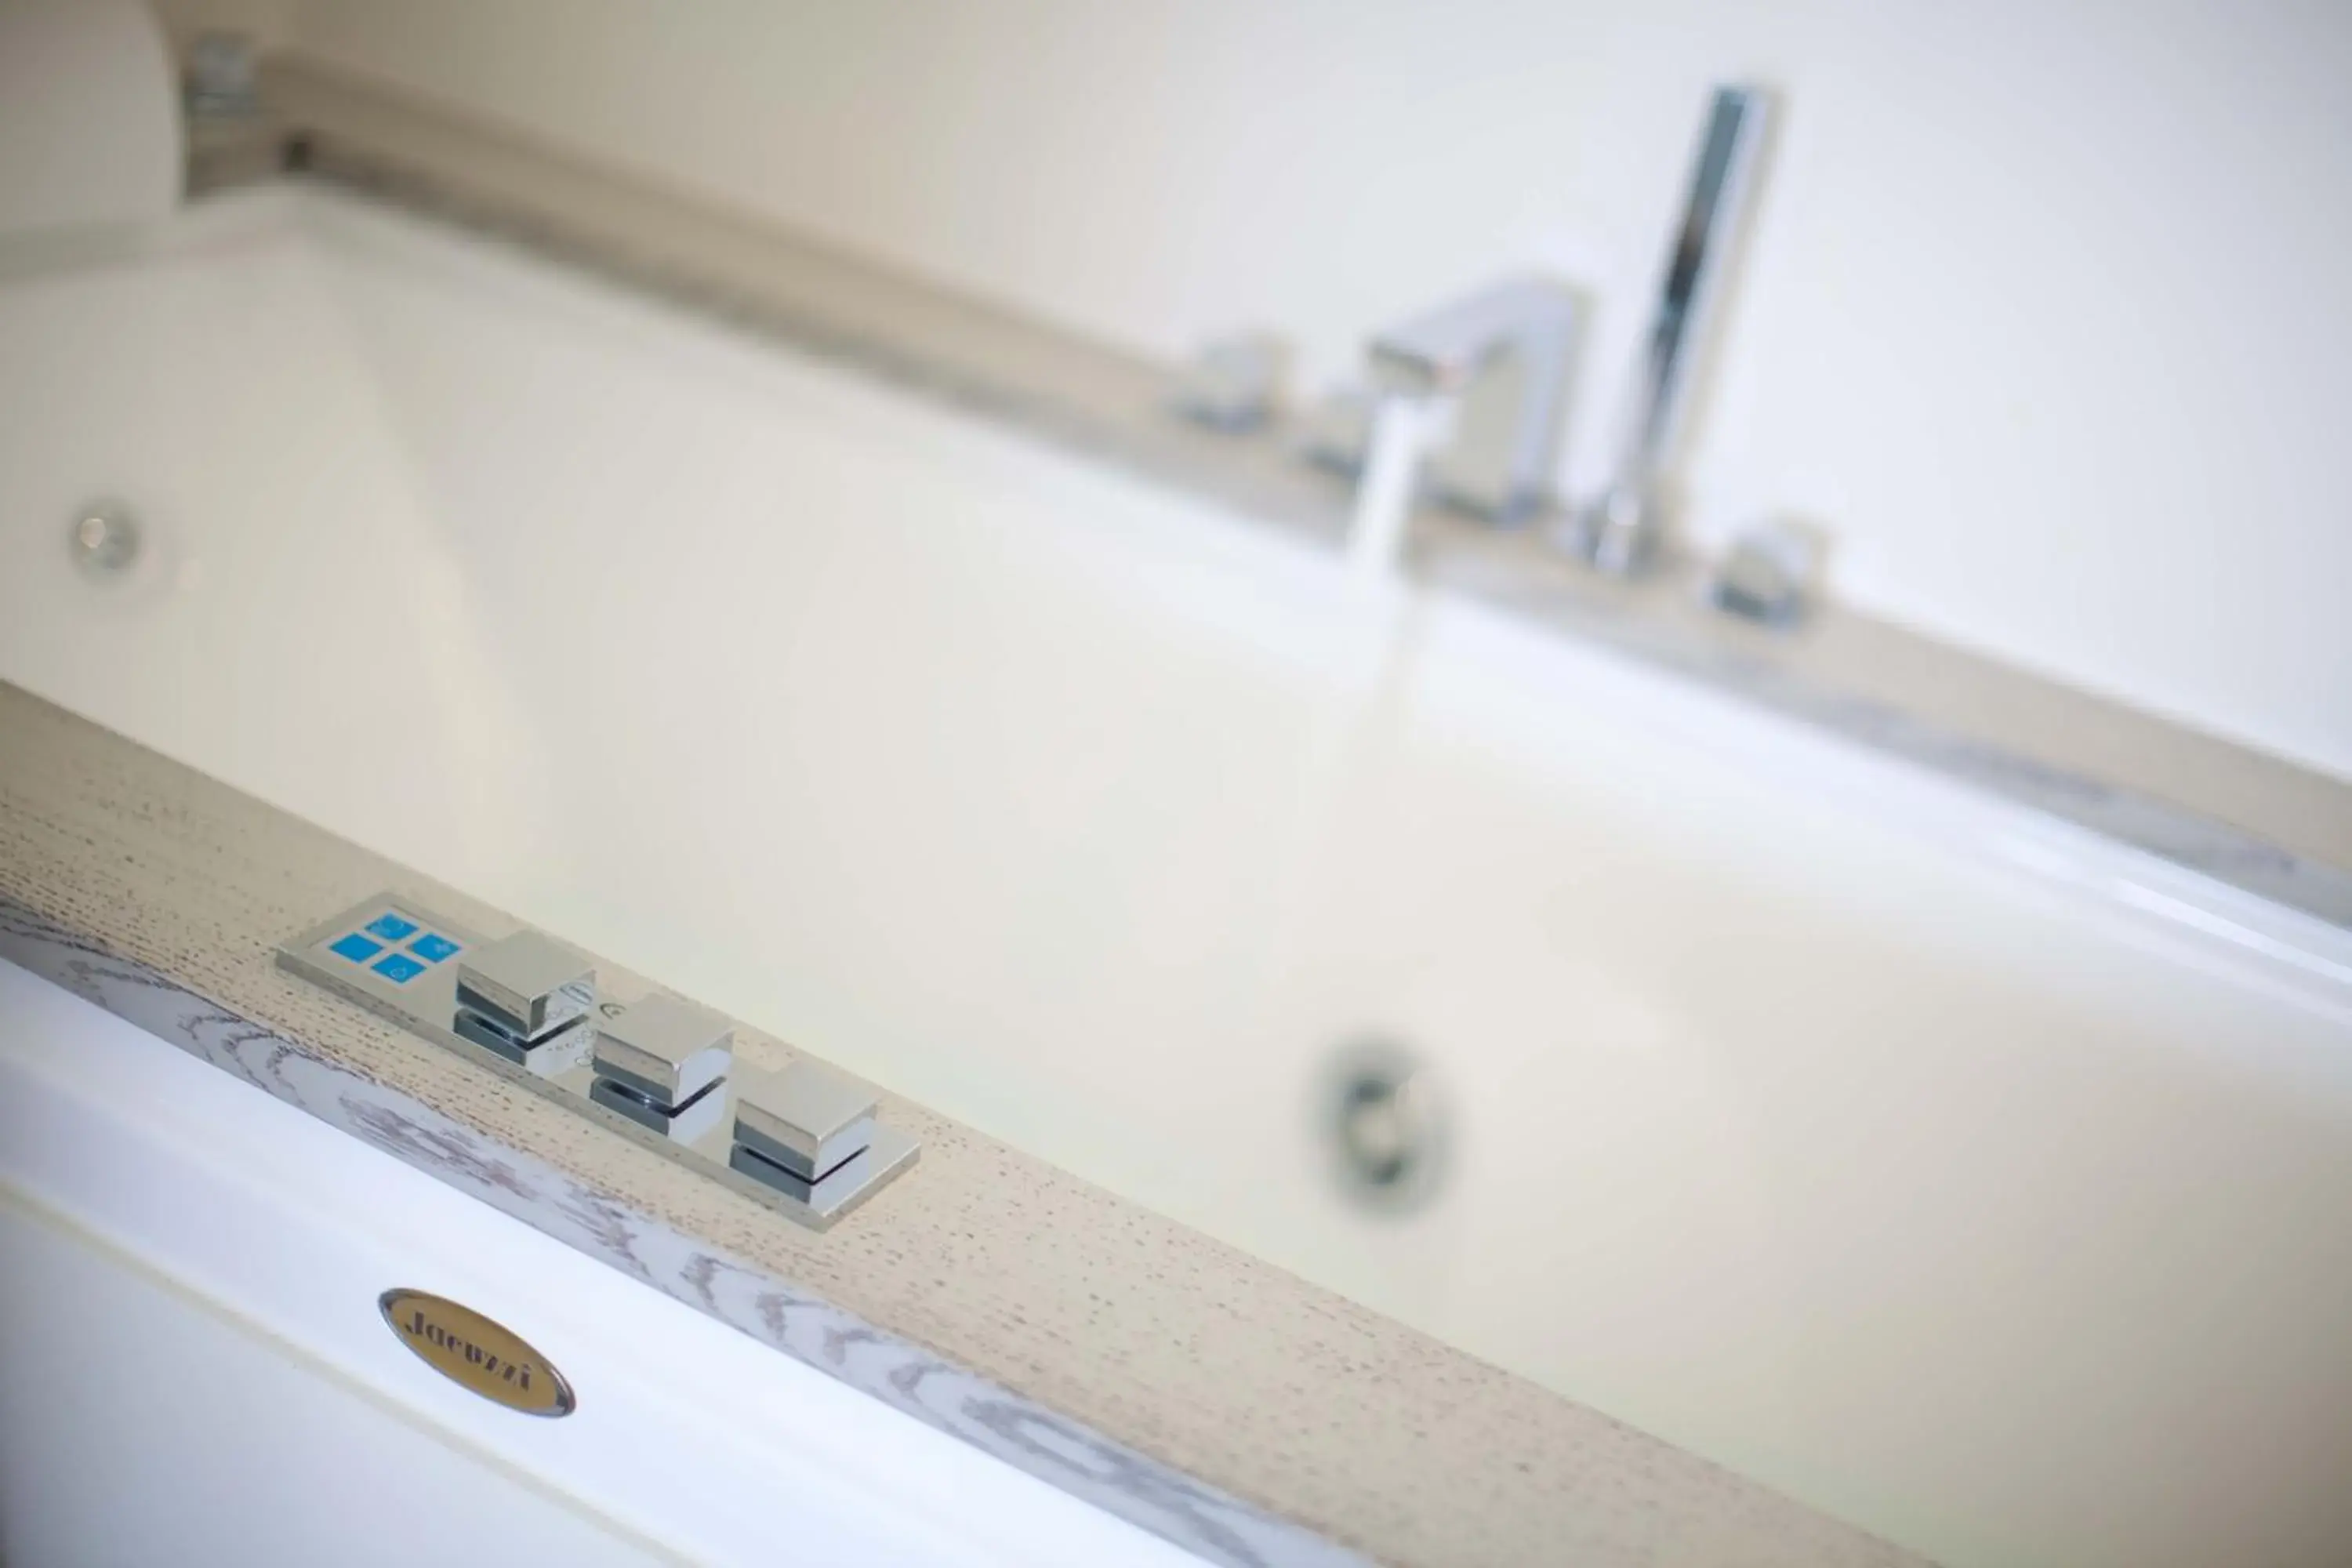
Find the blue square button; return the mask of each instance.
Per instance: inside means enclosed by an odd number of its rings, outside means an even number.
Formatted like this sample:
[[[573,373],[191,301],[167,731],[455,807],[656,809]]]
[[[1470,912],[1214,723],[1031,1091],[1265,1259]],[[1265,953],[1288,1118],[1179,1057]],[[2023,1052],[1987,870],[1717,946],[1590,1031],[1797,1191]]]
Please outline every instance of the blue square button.
[[[417,923],[408,920],[395,912],[387,912],[367,925],[363,930],[387,942],[395,942],[406,938],[419,929]]]
[[[353,963],[363,963],[383,950],[383,944],[355,931],[341,938],[331,945],[330,951]]]
[[[425,964],[405,953],[391,952],[371,966],[373,972],[383,975],[395,983],[405,983],[425,972]]]
[[[408,944],[409,951],[431,963],[440,963],[460,951],[460,944],[438,932],[429,932],[417,938]]]

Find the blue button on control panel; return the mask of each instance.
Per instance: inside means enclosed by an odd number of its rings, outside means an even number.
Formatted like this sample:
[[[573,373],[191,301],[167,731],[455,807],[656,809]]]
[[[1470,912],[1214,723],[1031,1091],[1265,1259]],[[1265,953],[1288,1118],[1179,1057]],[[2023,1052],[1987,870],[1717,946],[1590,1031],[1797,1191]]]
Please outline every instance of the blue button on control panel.
[[[395,912],[386,912],[363,928],[370,934],[388,942],[397,942],[408,937],[419,929],[416,923]]]
[[[409,951],[433,964],[442,962],[461,950],[459,943],[437,932],[427,932],[408,944]]]
[[[373,971],[395,983],[404,984],[425,972],[426,965],[420,961],[404,953],[395,952],[388,954],[372,966]]]
[[[353,963],[363,963],[383,950],[383,944],[357,931],[346,935],[331,944],[330,951]]]

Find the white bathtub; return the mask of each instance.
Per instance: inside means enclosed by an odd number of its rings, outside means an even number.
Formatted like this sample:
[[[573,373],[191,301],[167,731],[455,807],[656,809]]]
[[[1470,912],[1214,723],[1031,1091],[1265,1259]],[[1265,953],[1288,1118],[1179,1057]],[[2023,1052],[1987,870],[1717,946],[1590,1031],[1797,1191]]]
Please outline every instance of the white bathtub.
[[[331,196],[277,193],[219,205],[140,260],[17,273],[0,290],[0,674],[1061,1163],[1604,1410],[1953,1563],[2341,1563],[2352,1542],[2352,935],[1465,602],[1349,595],[1334,561],[1265,529],[503,254]],[[1454,1112],[1454,1160],[1434,1202],[1406,1217],[1365,1211],[1336,1189],[1308,1114],[1326,1053],[1365,1029],[1403,1039],[1434,1063]],[[100,493],[136,506],[155,539],[127,582],[83,580],[62,543],[72,508]]]

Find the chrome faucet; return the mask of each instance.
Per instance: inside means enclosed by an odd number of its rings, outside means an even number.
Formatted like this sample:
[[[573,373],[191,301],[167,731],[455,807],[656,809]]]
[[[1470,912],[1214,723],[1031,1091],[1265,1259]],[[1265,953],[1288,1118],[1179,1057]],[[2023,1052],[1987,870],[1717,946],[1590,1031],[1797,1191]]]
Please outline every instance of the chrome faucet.
[[[1430,459],[1429,491],[1456,509],[1497,524],[1517,523],[1548,508],[1582,316],[1577,294],[1556,283],[1525,278],[1497,284],[1381,333],[1371,342],[1373,389],[1332,400],[1312,428],[1305,450],[1313,460],[1354,475],[1358,483],[1347,548],[1352,568],[1366,578],[1384,578],[1397,563],[1421,481],[1423,450],[1437,438],[1452,405],[1451,441]],[[1686,195],[1643,346],[1620,454],[1605,490],[1565,521],[1563,543],[1606,573],[1631,575],[1655,554],[1670,518],[1664,480],[1688,414],[1694,364],[1718,307],[1732,248],[1745,226],[1771,115],[1771,97],[1759,87],[1717,89],[1702,129]]]
[[[1693,361],[1703,343],[1721,294],[1728,260],[1750,205],[1772,108],[1769,96],[1759,87],[1726,87],[1716,89],[1699,140],[1684,208],[1670,250],[1651,325],[1645,334],[1618,464],[1605,490],[1570,521],[1566,544],[1605,572],[1622,575],[1638,571],[1655,552],[1670,521],[1662,482],[1686,419]]]
[[[1497,524],[1519,521],[1543,507],[1549,498],[1580,317],[1576,295],[1558,285],[1531,279],[1501,283],[1379,335],[1370,345],[1374,384],[1370,394],[1348,393],[1328,404],[1305,448],[1310,459],[1353,475],[1357,485],[1346,546],[1350,572],[1372,583],[1391,577],[1404,549],[1409,519],[1420,491],[1423,456],[1451,415],[1452,441],[1430,466],[1438,500]]]
[[[1385,394],[1426,399],[1459,397],[1451,443],[1431,461],[1433,488],[1439,499],[1471,514],[1499,524],[1520,521],[1544,506],[1551,490],[1580,316],[1576,295],[1559,285],[1531,278],[1499,283],[1379,334],[1370,346],[1375,374]]]

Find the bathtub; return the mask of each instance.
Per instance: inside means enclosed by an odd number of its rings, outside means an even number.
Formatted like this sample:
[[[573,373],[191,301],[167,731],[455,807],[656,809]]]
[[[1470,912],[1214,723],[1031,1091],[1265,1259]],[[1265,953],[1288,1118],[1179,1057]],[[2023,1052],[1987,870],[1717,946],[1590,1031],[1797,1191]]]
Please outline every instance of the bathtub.
[[[2352,1522],[2352,933],[1660,671],[1441,591],[1361,591],[1312,542],[483,244],[317,189],[219,198],[131,251],[10,268],[0,288],[0,675],[1072,1170],[1553,1388],[1949,1563],[2340,1563]],[[1448,1128],[1442,1174],[1419,1207],[1367,1205],[1340,1182],[1315,1115],[1335,1051],[1374,1037],[1424,1060]],[[63,542],[73,509],[107,495],[137,511],[146,547],[115,577],[84,574]]]

